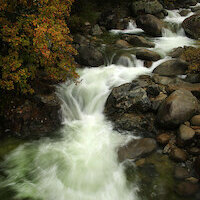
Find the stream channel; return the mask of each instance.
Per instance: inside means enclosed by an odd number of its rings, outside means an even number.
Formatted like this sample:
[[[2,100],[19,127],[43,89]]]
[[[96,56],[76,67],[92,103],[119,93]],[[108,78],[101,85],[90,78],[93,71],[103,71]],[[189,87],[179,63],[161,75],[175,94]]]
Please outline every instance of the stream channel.
[[[24,199],[41,200],[127,200],[146,199],[148,200],[163,199],[149,192],[149,196],[142,196],[138,193],[141,189],[137,181],[128,184],[124,170],[124,163],[120,164],[117,159],[117,150],[119,146],[125,144],[135,136],[119,133],[113,129],[112,125],[106,118],[103,112],[105,103],[113,87],[130,82],[140,75],[150,74],[154,68],[163,62],[169,59],[166,55],[172,48],[195,45],[195,41],[186,37],[181,26],[182,21],[192,13],[185,17],[181,17],[176,10],[168,11],[168,16],[163,20],[173,25],[174,32],[168,29],[163,30],[163,37],[157,38],[146,38],[155,43],[155,48],[151,48],[162,56],[161,60],[154,62],[151,68],[145,68],[142,60],[138,60],[133,54],[132,59],[125,58],[121,58],[117,64],[110,64],[106,66],[101,66],[97,68],[89,68],[79,69],[80,79],[80,83],[76,84],[67,82],[58,86],[57,93],[63,103],[62,108],[63,127],[60,130],[62,137],[58,138],[42,139],[37,141],[21,144],[11,152],[4,154],[4,160],[1,164],[0,185],[0,200]],[[138,28],[130,21],[128,28],[122,31],[118,30],[111,30],[112,34],[141,34],[142,30]],[[167,199],[175,200],[184,199],[169,194]],[[13,145],[10,140],[6,144]],[[1,148],[6,147],[2,143]],[[109,63],[113,63],[110,59]]]

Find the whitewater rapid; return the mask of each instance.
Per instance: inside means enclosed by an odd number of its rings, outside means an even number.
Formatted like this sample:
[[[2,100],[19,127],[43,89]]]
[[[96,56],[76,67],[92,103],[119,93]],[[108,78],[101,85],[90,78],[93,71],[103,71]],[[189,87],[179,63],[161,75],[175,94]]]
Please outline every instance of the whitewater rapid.
[[[163,56],[163,59],[154,63],[152,67],[148,69],[143,66],[143,61],[137,60],[133,55],[134,64],[128,61],[128,66],[123,66],[123,61],[115,65],[103,66],[96,68],[85,68],[78,71],[80,78],[78,84],[67,82],[61,85],[57,89],[57,93],[62,101],[63,126],[60,131],[62,137],[58,139],[46,139],[22,145],[8,156],[4,163],[7,178],[3,183],[6,187],[8,186],[15,190],[17,199],[24,198],[30,198],[36,200],[134,200],[138,199],[137,193],[138,187],[128,184],[124,172],[123,165],[118,163],[117,158],[117,150],[119,146],[125,144],[132,136],[120,134],[113,130],[112,124],[106,120],[103,112],[106,100],[112,89],[112,88],[131,81],[143,74],[150,74],[156,66],[169,58]],[[154,39],[156,46],[154,49],[164,55],[172,49],[181,45],[191,45],[193,41],[187,38],[181,29],[176,34],[168,30],[164,30],[163,37]],[[134,25],[129,24],[128,30],[123,32],[142,32]]]

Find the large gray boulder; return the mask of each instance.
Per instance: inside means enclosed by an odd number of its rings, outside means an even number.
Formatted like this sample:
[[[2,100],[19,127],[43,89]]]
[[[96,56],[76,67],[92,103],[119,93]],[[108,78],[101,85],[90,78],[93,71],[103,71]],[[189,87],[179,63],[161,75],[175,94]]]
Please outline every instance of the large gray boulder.
[[[158,124],[166,128],[169,128],[176,127],[182,123],[183,123],[188,120],[197,112],[198,106],[198,102],[197,98],[190,93],[192,92],[182,89],[173,92],[161,105],[158,111],[157,116],[157,120]]]
[[[132,13],[134,16],[138,16],[137,15],[142,13],[143,14],[155,14],[161,12],[163,10],[163,6],[158,2],[160,1],[154,0],[150,0],[152,1],[146,0],[136,0],[134,1],[133,1],[132,5],[131,9],[132,7]]]
[[[148,14],[146,15],[141,15],[136,18],[136,23],[138,27],[142,29],[148,34],[155,37],[159,37],[162,36],[162,29],[165,28],[165,24],[159,19],[152,15]]]
[[[154,139],[150,138],[141,138],[143,139],[139,139],[135,140],[136,139],[131,140],[128,144],[119,148],[118,153],[118,158],[120,162],[121,162],[127,159],[134,159],[138,158],[143,157],[151,153],[155,150],[156,150],[157,146],[156,141]]]
[[[153,74],[154,73],[164,76],[169,76],[182,75],[186,74],[186,72],[188,68],[189,64],[186,62],[182,60],[176,59],[174,60],[170,60],[166,61],[158,66],[153,70]]]
[[[105,109],[107,115],[111,115],[114,113],[124,113],[129,112],[129,113],[134,110],[136,110],[142,112],[148,111],[151,107],[151,103],[149,99],[145,90],[136,83],[134,82],[130,83],[127,83],[122,85],[118,87],[113,88],[113,89],[106,102]]]
[[[195,39],[196,39],[200,38],[200,28],[199,30],[200,24],[200,14],[195,14],[197,15],[193,15],[187,18],[183,21],[182,26],[187,35]]]

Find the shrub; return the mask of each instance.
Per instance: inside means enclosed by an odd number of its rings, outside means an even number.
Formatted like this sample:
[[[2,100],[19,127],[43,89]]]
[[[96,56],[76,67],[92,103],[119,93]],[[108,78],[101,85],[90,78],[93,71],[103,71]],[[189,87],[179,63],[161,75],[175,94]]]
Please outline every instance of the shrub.
[[[75,70],[75,65],[73,57],[77,52],[71,45],[72,40],[69,29],[66,23],[70,15],[71,6],[74,0],[11,0],[0,0],[0,78],[0,88],[4,90],[13,90],[22,94],[34,92],[30,83],[37,75],[39,69],[44,71],[49,79],[63,81],[67,78],[77,78],[78,76]]]

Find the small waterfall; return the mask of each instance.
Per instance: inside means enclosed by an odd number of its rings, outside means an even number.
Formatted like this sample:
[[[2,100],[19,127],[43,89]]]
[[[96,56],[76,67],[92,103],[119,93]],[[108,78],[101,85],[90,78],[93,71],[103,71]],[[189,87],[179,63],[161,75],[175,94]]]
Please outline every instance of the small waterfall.
[[[126,29],[122,30],[113,29],[109,31],[114,34],[135,34],[142,33],[145,32],[141,29],[136,27],[138,26],[136,24],[135,21],[131,20],[130,20]]]
[[[129,137],[124,135],[119,134],[113,130],[111,123],[107,122],[103,113],[105,102],[112,88],[131,81],[141,74],[151,73],[151,69],[143,68],[142,62],[138,61],[135,67],[128,63],[129,67],[118,65],[113,65],[95,68],[87,68],[79,70],[80,80],[80,84],[68,83],[62,84],[58,89],[58,94],[63,102],[62,106],[63,118],[62,138],[58,140],[52,140],[48,139],[20,146],[20,147],[8,156],[4,164],[7,176],[4,185],[12,188],[16,193],[16,199],[28,198],[35,200],[68,200],[128,200],[137,200],[137,196],[135,192],[137,187],[127,187],[126,180],[122,165],[118,163],[116,150],[119,146],[126,143]]]

